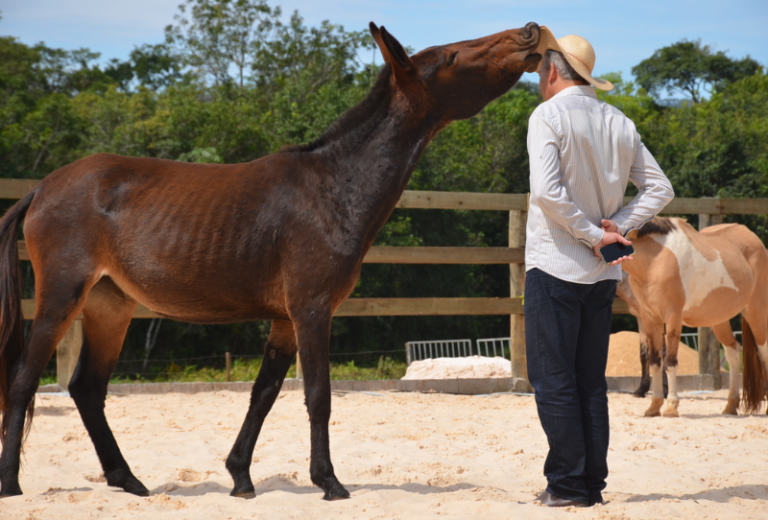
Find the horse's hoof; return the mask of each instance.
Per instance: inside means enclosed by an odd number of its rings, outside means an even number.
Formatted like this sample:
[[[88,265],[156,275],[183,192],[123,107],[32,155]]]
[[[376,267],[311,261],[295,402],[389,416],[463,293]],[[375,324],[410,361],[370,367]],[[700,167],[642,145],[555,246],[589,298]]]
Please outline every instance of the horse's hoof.
[[[137,479],[132,475],[130,475],[125,478],[123,482],[118,484],[113,483],[107,480],[108,485],[122,488],[126,492],[138,496],[142,497],[146,497],[150,496],[150,491]]]
[[[341,500],[350,498],[350,494],[339,482],[330,489],[326,491],[323,497],[323,500],[330,501]]]
[[[234,490],[229,495],[234,497],[248,500],[256,497],[256,495],[255,491],[246,491],[235,493]]]
[[[738,416],[738,412],[736,408],[732,408],[731,406],[727,406],[723,411],[722,413],[723,415],[727,415]]]
[[[0,489],[0,499],[9,497],[23,495],[22,491],[18,482],[14,484],[3,485]]]
[[[660,410],[655,410],[649,409],[645,411],[644,416],[647,417],[658,417],[661,415],[659,411]]]
[[[335,501],[348,499],[350,498],[350,494],[345,490],[344,491],[345,493],[341,495],[332,495],[327,492],[323,495],[323,500],[328,501]]]
[[[667,408],[662,414],[664,417],[673,418],[679,417],[679,412],[675,409]]]

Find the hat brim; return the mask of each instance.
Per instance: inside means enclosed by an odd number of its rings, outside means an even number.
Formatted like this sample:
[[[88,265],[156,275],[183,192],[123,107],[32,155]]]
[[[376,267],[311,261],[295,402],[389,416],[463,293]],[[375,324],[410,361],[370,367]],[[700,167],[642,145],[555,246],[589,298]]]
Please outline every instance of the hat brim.
[[[540,38],[539,45],[536,52],[543,55],[548,50],[554,50],[561,53],[572,67],[583,79],[587,81],[596,88],[607,91],[611,90],[615,87],[611,82],[593,77],[591,73],[583,63],[568,53],[563,51],[552,32],[545,26],[540,26]]]

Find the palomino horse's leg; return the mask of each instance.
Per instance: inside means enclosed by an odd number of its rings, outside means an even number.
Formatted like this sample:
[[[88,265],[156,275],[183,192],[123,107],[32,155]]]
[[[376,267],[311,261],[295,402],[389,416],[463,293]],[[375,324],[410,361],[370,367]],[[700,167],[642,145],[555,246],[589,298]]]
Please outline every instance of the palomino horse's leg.
[[[9,496],[22,494],[18,479],[26,409],[33,398],[38,387],[40,378],[57,346],[76,317],[80,312],[90,284],[83,279],[70,278],[68,283],[62,282],[53,288],[40,277],[37,281],[37,308],[28,343],[22,352],[10,383],[7,414],[5,418],[5,440],[0,458],[0,496]]]
[[[633,394],[636,397],[643,398],[649,390],[651,385],[651,378],[649,372],[649,351],[647,335],[642,320],[638,317],[638,328],[640,344],[640,353],[641,369],[642,371],[640,384]]]
[[[89,293],[83,310],[84,322],[84,341],[79,360],[68,388],[96,450],[108,485],[122,488],[127,492],[141,496],[149,496],[149,491],[132,473],[119,448],[105,417],[104,406],[110,376],[118,360],[126,333],[137,304],[126,296],[109,278],[102,278]]]
[[[266,346],[262,365],[252,390],[251,401],[243,426],[226,461],[226,466],[235,481],[231,495],[243,498],[254,498],[255,492],[249,472],[253,453],[261,428],[279,393],[283,381],[297,351],[296,337],[292,323],[287,320],[273,320],[271,330]]]
[[[667,318],[665,339],[666,347],[666,354],[664,360],[664,366],[668,381],[668,389],[667,406],[661,414],[666,417],[679,417],[678,407],[679,405],[679,398],[677,386],[678,352],[682,327],[682,315],[673,315]]]
[[[329,349],[331,314],[330,310],[303,310],[301,314],[294,318],[294,325],[296,329],[299,353],[304,373],[305,399],[310,419],[311,433],[310,475],[313,483],[325,491],[324,500],[348,499],[349,493],[336,478],[330,456],[328,427],[331,411],[331,394],[329,364]]]
[[[757,353],[762,366],[763,374],[761,378],[763,385],[768,383],[768,298],[765,287],[761,287],[762,290],[755,290],[752,299],[743,312],[743,316],[748,323],[757,346]],[[762,391],[762,396],[767,398],[766,392],[768,388],[763,386]],[[757,366],[753,368],[757,370]],[[768,408],[766,412],[768,415]]]
[[[660,411],[664,400],[663,387],[662,366],[663,322],[652,320],[647,320],[646,329],[649,351],[649,370],[651,377],[652,400],[651,404],[644,414],[648,417],[655,417],[660,415]]]
[[[740,403],[739,391],[740,385],[741,346],[734,336],[729,321],[713,326],[713,332],[720,343],[723,344],[726,358],[729,364],[729,392],[726,406],[722,413],[732,415],[738,415],[738,410]]]

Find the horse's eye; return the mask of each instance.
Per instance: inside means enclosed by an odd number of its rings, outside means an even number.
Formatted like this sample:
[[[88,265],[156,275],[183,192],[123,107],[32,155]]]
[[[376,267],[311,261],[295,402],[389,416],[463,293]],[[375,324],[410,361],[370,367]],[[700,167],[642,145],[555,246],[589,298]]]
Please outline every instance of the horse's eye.
[[[453,64],[458,53],[458,51],[455,51],[450,57],[447,64],[447,67],[449,67]]]

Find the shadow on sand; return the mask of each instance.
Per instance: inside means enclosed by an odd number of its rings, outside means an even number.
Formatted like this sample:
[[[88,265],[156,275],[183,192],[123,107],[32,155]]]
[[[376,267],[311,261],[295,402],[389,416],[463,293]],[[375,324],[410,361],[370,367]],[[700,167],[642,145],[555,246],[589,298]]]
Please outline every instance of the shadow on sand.
[[[406,483],[399,485],[373,484],[353,484],[345,486],[352,493],[364,489],[369,491],[386,490],[401,490],[411,493],[424,495],[439,493],[448,493],[464,489],[473,489],[479,486],[468,483],[460,483],[448,486],[442,487],[416,483]],[[207,481],[188,485],[181,485],[176,482],[171,482],[158,486],[150,491],[152,495],[163,493],[172,496],[200,496],[211,493],[220,494],[229,494],[232,489],[215,482]],[[322,496],[322,490],[315,486],[298,485],[291,477],[280,474],[263,479],[254,484],[256,496],[275,491],[283,491],[295,494],[315,494]]]
[[[741,485],[736,486],[704,490],[697,493],[686,494],[682,495],[659,494],[635,495],[628,497],[625,501],[629,503],[634,502],[660,501],[666,499],[685,501],[711,501],[721,503],[726,503],[733,498],[738,498],[746,500],[764,500],[768,499],[768,485]]]

